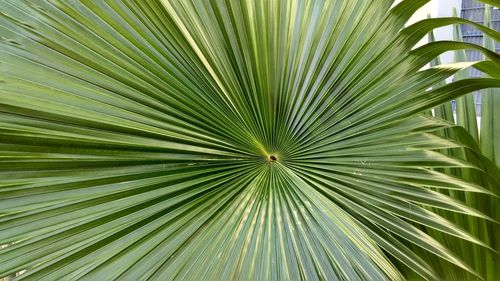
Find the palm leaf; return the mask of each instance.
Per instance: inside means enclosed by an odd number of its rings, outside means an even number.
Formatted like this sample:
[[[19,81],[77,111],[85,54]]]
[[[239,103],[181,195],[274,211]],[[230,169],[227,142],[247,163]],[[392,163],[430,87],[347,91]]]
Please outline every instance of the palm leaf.
[[[476,165],[485,167],[493,177],[498,177],[498,170],[492,161],[483,155],[478,154],[479,147],[478,142],[479,132],[476,123],[476,117],[474,100],[471,94],[457,99],[457,118],[456,122],[458,126],[453,129],[447,129],[437,132],[439,136],[447,136],[463,144],[465,148],[443,150],[442,153],[468,161]],[[496,280],[495,265],[498,261],[498,254],[476,245],[472,246],[436,231],[428,229],[428,233],[442,243],[453,249],[463,259],[473,266],[476,272],[482,272],[486,280]],[[496,224],[469,216],[465,217],[457,213],[453,214],[447,213],[442,210],[432,209],[436,212],[466,229],[492,247],[496,249],[495,236],[498,228]],[[493,217],[497,217],[496,205],[497,198],[483,198],[460,192],[446,192],[445,193],[472,206]],[[437,169],[449,174],[471,181],[483,186],[489,186],[488,181],[471,169]],[[455,272],[450,264],[433,258],[430,263],[440,263],[439,269],[452,279],[477,280],[472,276],[465,276],[459,272]],[[434,115],[455,124],[451,103],[447,102],[434,109]],[[495,75],[496,70],[489,69],[490,64],[486,61],[474,66],[482,71],[491,75]],[[496,142],[485,129],[481,134],[481,143],[490,145]],[[466,61],[465,51],[455,51],[455,61]],[[458,41],[462,40],[459,26],[454,25],[454,39]],[[487,110],[481,119],[488,124],[493,120]],[[453,77],[459,80],[468,77],[467,72],[461,71]],[[491,101],[483,98],[483,107],[489,108]],[[486,6],[485,24],[489,22],[489,7]],[[446,81],[442,81],[436,87],[444,85]],[[496,190],[496,185],[492,185],[490,190]],[[433,65],[440,65],[439,59]],[[434,41],[432,33],[430,39]],[[491,48],[485,43],[485,47]]]
[[[482,111],[481,136],[480,143],[482,152],[500,168],[500,142],[496,135],[499,131],[499,127],[500,123],[498,121],[500,117],[494,109],[500,105],[500,100],[498,96],[498,89],[488,89],[484,91],[482,96],[484,101],[483,103]],[[491,50],[495,50],[495,41],[491,38],[484,36],[484,46]],[[485,12],[485,24],[490,27],[492,26],[490,6],[486,5]]]
[[[426,261],[431,255],[473,275],[483,275],[448,247],[425,232],[425,226],[483,248],[489,245],[434,209],[441,209],[489,221],[490,216],[436,189],[488,197],[499,192],[489,187],[500,183],[485,166],[436,151],[466,146],[462,143],[433,133],[453,125],[422,113],[438,105],[476,90],[500,87],[499,77],[462,80],[428,89],[466,67],[477,67],[493,73],[500,65],[500,56],[491,50],[462,42],[434,42],[415,49],[415,44],[434,28],[459,22],[474,25],[496,40],[500,38],[496,31],[456,18],[425,20],[405,28],[406,21],[429,0],[407,0],[392,8],[393,1],[172,1],[168,0],[136,1],[32,1],[4,0],[0,18],[0,156],[0,245],[0,277],[21,272],[20,279],[70,280],[74,279],[289,280],[308,279],[401,280],[413,272],[424,279],[441,279],[443,274]],[[488,56],[490,63],[461,63],[420,70],[441,52],[474,48]],[[441,172],[436,169],[471,169],[488,181],[480,184]]]

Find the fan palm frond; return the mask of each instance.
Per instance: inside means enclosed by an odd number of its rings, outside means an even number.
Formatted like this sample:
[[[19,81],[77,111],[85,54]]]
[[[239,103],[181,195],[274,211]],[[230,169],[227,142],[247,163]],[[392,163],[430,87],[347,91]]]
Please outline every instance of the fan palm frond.
[[[190,280],[400,280],[408,277],[409,271],[431,281],[444,278],[426,258],[436,257],[473,276],[483,275],[448,246],[429,234],[427,228],[487,249],[492,246],[436,210],[492,221],[493,217],[440,190],[490,197],[498,194],[499,170],[441,152],[445,149],[465,148],[478,152],[464,141],[434,133],[454,125],[422,112],[473,91],[499,87],[500,56],[488,48],[462,42],[438,41],[415,48],[416,43],[438,26],[469,23],[498,42],[500,33],[482,25],[458,18],[427,19],[405,27],[407,20],[429,0],[407,0],[393,7],[391,0],[280,1],[201,1],[149,0],[69,1],[55,0],[33,1],[3,0],[0,21],[0,244],[8,245],[0,250],[0,276],[23,272],[19,277],[29,280],[117,279]],[[482,52],[489,61],[423,67],[444,51],[474,49]],[[435,87],[439,82],[470,66],[483,70],[490,77],[466,79]],[[441,169],[468,169],[484,178],[481,184],[445,172]]]

